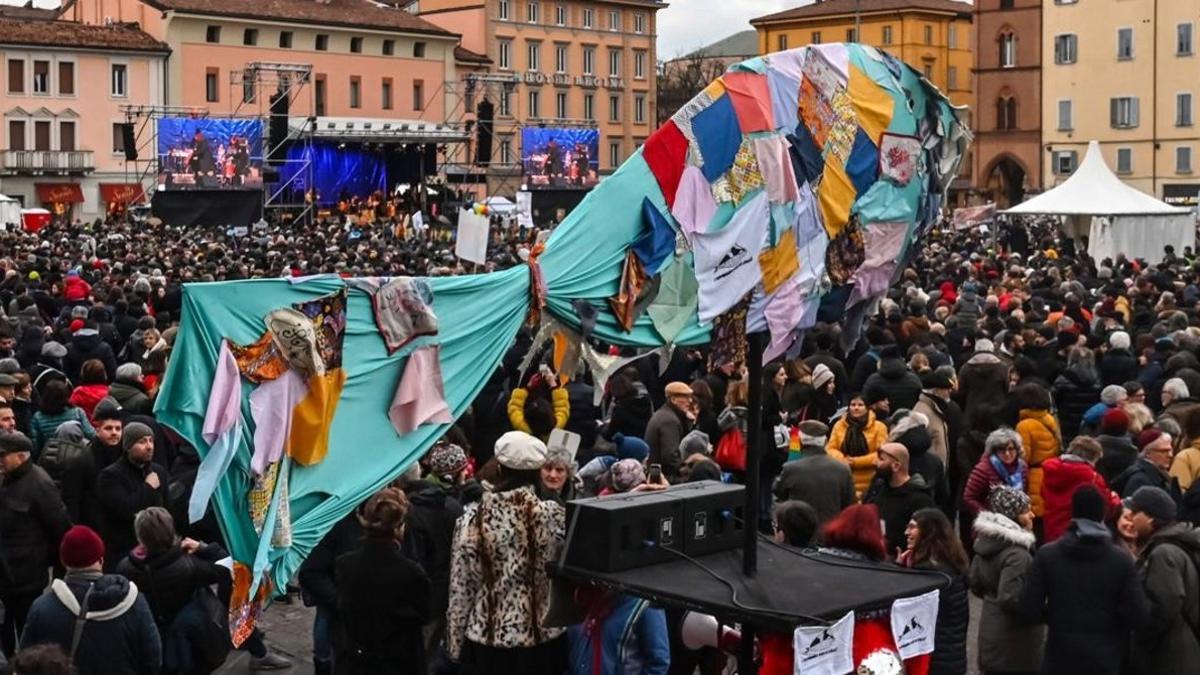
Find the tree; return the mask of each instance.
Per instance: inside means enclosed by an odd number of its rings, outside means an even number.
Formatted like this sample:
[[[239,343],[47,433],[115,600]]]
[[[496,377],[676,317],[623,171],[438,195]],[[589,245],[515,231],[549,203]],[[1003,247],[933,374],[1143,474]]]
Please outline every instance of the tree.
[[[703,49],[668,61],[662,61],[658,64],[659,74],[657,81],[657,123],[661,125],[712,82],[725,72],[727,65],[721,57],[709,57]]]

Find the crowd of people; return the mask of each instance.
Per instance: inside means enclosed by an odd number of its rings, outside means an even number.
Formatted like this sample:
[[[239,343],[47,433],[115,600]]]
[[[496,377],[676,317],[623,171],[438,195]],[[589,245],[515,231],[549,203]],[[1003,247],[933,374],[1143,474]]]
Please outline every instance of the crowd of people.
[[[868,563],[937,571],[950,580],[940,595],[934,653],[905,662],[909,673],[1190,673],[1200,660],[1200,395],[1200,267],[1191,250],[1167,250],[1162,261],[1096,260],[1044,223],[1021,223],[993,232],[932,232],[848,351],[838,322],[817,324],[796,356],[763,366],[761,433],[750,434],[748,367],[737,335],[727,344],[638,359],[609,377],[598,397],[589,374],[565,381],[552,370],[552,354],[526,359],[533,336],[523,331],[470,408],[418,464],[342,519],[307,557],[295,580],[302,602],[314,608],[313,659],[317,673],[608,674],[720,674],[729,657],[717,648],[690,649],[682,636],[684,613],[597,585],[561,586],[552,573],[566,535],[565,502],[582,497],[658,491],[692,480],[746,481],[747,454],[758,453],[763,500],[758,528],[779,544]],[[40,233],[0,233],[0,540],[3,649],[18,673],[119,673],[206,673],[219,665],[202,643],[212,598],[227,601],[232,582],[213,514],[191,526],[185,516],[199,453],[152,415],[156,389],[171,357],[183,282],[334,272],[350,276],[462,274],[448,243],[371,226],[274,225],[241,236],[170,228],[53,226]],[[792,673],[791,640],[760,635],[760,673]],[[492,243],[490,269],[521,264],[534,237],[511,233]],[[289,667],[257,630],[246,643],[252,671]],[[981,605],[973,663],[967,659],[971,594]],[[574,452],[551,438],[557,428],[580,441]],[[875,609],[857,617],[863,627],[887,618]],[[550,607],[565,602],[577,611],[569,620]]]

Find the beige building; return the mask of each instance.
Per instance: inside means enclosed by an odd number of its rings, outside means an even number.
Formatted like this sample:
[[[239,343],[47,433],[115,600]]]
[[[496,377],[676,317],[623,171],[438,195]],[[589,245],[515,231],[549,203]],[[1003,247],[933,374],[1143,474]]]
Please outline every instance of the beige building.
[[[1200,145],[1200,134],[1196,127],[1195,99],[1200,93],[1200,57],[1197,53],[1197,25],[1200,21],[1200,0],[1060,0],[1043,4],[1043,55],[1042,117],[1045,188],[1053,187],[1072,173],[1085,152],[1089,140],[1099,140],[1109,165],[1127,184],[1176,204],[1194,204],[1200,189],[1196,153]]]

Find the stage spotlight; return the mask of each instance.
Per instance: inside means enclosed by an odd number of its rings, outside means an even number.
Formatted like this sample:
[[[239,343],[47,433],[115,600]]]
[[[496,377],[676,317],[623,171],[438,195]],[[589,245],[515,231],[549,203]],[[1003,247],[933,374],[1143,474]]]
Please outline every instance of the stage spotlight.
[[[339,143],[338,148],[339,149],[345,149],[346,147],[346,143],[342,142],[343,143]]]

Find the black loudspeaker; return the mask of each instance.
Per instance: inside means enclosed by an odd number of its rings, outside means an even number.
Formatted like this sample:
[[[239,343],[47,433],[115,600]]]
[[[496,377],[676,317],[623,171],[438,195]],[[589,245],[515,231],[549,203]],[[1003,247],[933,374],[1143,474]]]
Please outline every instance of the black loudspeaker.
[[[267,150],[269,154],[268,159],[271,164],[277,164],[281,163],[286,154],[282,146],[288,138],[289,132],[289,122],[290,100],[286,91],[281,90],[270,96],[270,115],[268,127],[268,143]]]
[[[124,156],[126,161],[136,161],[139,157],[136,138],[135,127],[133,123],[124,123],[120,125],[121,127],[121,133]]]
[[[562,561],[564,566],[604,573],[621,571],[678,559],[681,554],[694,557],[740,547],[744,534],[744,486],[702,481],[674,486],[664,491],[622,494],[572,501],[567,504],[567,538]]]
[[[272,184],[280,182],[281,178],[279,169],[275,168],[264,167],[262,174],[262,176],[264,183]]]
[[[477,124],[476,153],[475,163],[479,165],[488,165],[491,160],[494,130],[494,106],[488,99],[482,99],[477,108]]]

